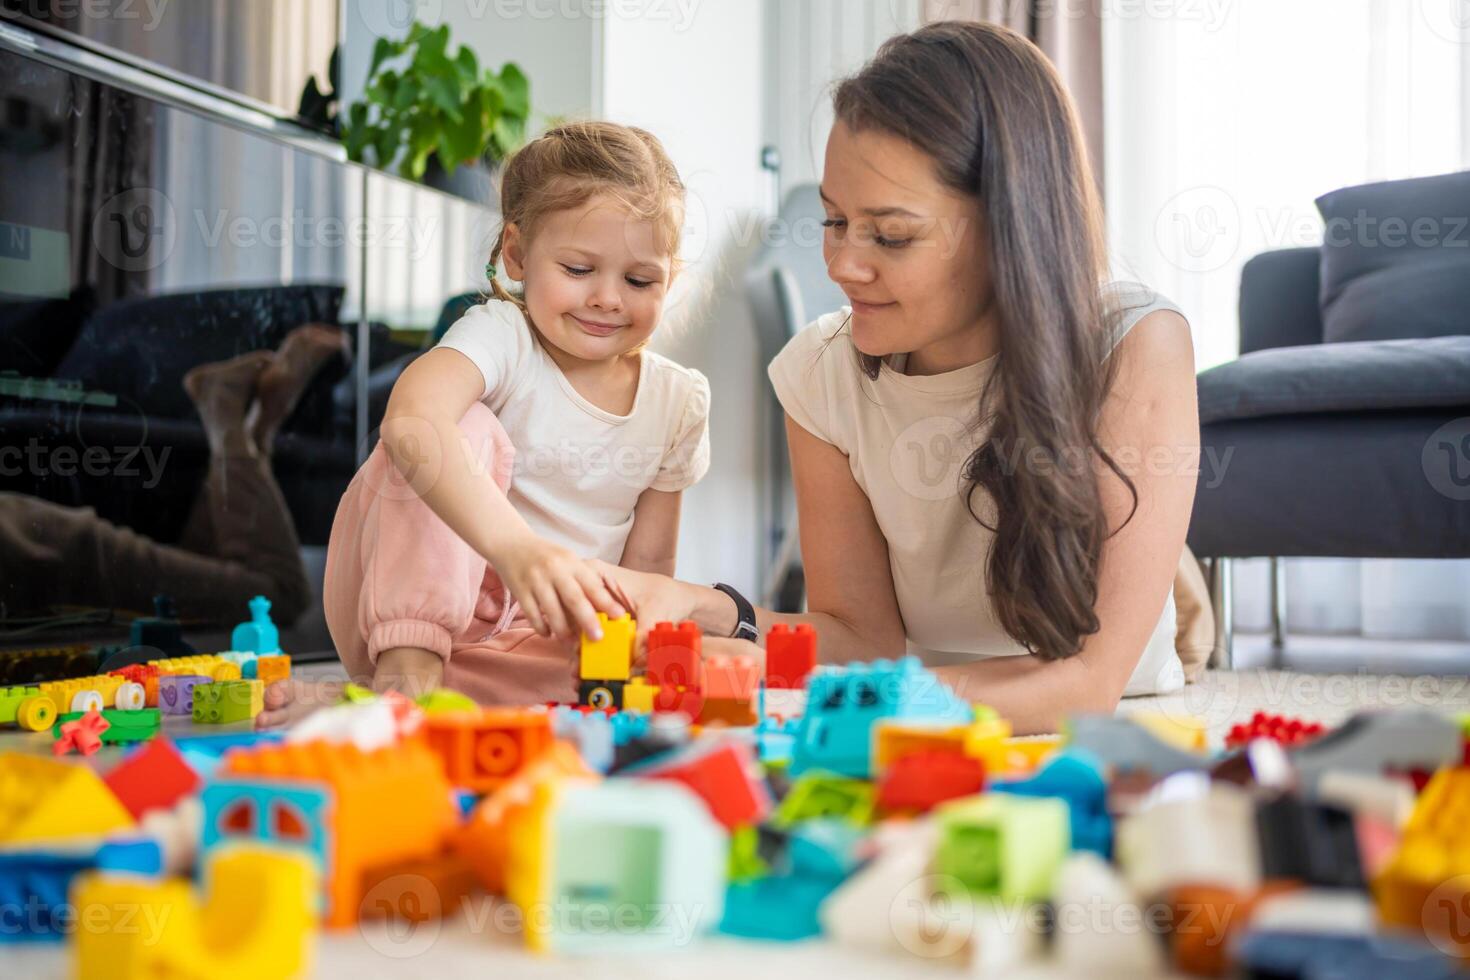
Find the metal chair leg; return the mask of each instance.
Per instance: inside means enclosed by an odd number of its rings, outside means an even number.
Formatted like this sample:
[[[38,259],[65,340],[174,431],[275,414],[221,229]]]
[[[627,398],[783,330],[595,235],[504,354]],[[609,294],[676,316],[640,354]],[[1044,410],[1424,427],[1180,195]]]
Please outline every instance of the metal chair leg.
[[[1273,651],[1278,653],[1283,650],[1286,638],[1286,582],[1284,564],[1284,559],[1278,556],[1269,558],[1271,597],[1271,640]]]
[[[1224,557],[1217,557],[1211,560],[1210,590],[1211,602],[1216,624],[1216,640],[1209,664],[1213,669],[1232,670],[1233,658],[1233,596],[1231,578],[1231,559]]]

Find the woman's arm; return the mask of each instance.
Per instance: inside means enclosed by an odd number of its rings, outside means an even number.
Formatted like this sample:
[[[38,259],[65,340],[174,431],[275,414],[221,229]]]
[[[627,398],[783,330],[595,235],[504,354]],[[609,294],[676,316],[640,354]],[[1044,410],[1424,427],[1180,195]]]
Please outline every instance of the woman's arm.
[[[757,608],[757,624],[763,636],[776,623],[810,623],[816,628],[823,662],[842,662],[899,656],[904,650],[906,638],[891,577],[887,547],[867,497],[854,480],[846,456],[787,417],[786,424],[795,485],[810,612],[803,614],[781,614]],[[713,637],[727,637],[735,630],[735,604],[721,591],[659,576],[641,575],[626,568],[604,567],[604,574],[638,613],[641,634],[655,621],[691,619]]]
[[[640,495],[634,511],[633,524],[619,563],[624,568],[672,577],[675,571],[682,499],[682,491],[670,492],[649,488]]]
[[[1138,509],[1129,522],[1104,542],[1096,610],[1101,625],[1073,659],[1047,662],[1031,657],[1001,657],[936,670],[964,698],[993,706],[1019,733],[1054,732],[1067,716],[1082,712],[1113,712],[1157,623],[1172,584],[1185,539],[1194,496],[1199,454],[1199,441],[1193,349],[1187,322],[1175,313],[1160,310],[1143,318],[1119,344],[1112,356],[1121,357],[1116,382],[1102,413],[1099,440],[1133,481],[1138,493]],[[1103,470],[1099,484],[1111,528],[1116,529],[1128,518],[1133,498],[1112,470]]]

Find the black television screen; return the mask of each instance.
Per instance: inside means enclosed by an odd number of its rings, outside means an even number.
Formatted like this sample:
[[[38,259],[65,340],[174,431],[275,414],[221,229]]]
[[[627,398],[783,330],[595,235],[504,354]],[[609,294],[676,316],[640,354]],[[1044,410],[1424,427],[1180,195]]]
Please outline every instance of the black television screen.
[[[307,80],[315,75],[324,82],[332,50],[338,43],[340,24],[339,0],[23,0],[0,0],[0,12],[33,28],[65,33],[69,38],[167,73],[184,76],[260,103],[283,115],[295,115]]]

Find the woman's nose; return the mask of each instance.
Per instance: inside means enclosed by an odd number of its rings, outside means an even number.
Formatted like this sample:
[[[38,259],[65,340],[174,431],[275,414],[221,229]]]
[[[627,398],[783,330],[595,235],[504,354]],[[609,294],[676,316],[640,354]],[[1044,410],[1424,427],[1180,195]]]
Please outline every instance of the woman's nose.
[[[829,246],[827,252],[828,277],[838,284],[852,283],[856,284],[872,282],[875,276],[872,266],[862,259],[858,249],[845,242]]]

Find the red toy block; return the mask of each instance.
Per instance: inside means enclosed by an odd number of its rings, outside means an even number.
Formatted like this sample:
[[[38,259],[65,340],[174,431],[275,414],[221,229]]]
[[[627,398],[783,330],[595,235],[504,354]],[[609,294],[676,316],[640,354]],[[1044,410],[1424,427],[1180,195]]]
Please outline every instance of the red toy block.
[[[675,687],[664,685],[658,687],[654,697],[654,711],[662,713],[680,713],[686,715],[691,722],[698,719],[703,712],[706,699],[704,692],[698,688]]]
[[[630,773],[642,778],[671,780],[682,783],[703,799],[714,818],[728,830],[744,825],[759,823],[772,808],[771,798],[757,767],[750,746],[741,742],[723,741],[710,748],[701,747],[676,753],[667,761]]]
[[[102,744],[102,736],[112,725],[96,709],[85,712],[79,719],[61,723],[59,733],[52,745],[53,755],[61,756],[74,749],[83,756],[91,756],[99,750]]]
[[[1232,726],[1224,741],[1227,748],[1236,748],[1256,739],[1264,738],[1273,740],[1287,747],[1298,746],[1325,733],[1325,727],[1320,723],[1303,721],[1285,716],[1256,712],[1248,722]]]
[[[761,667],[756,657],[745,655],[712,656],[704,660],[705,681],[702,688],[706,698],[754,701],[761,678]]]
[[[160,671],[158,666],[154,664],[133,664],[109,672],[110,675],[122,676],[128,681],[143,685],[145,692],[145,707],[158,707],[158,696]]]
[[[979,760],[960,754],[938,750],[922,750],[902,756],[891,764],[877,785],[877,804],[884,812],[907,811],[927,811],[948,800],[982,792],[985,784],[984,767]]]
[[[135,819],[140,819],[146,811],[156,809],[171,809],[180,798],[197,792],[202,780],[168,739],[160,737],[150,741],[127,757],[103,777],[104,782]]]
[[[447,779],[455,786],[482,792],[496,789],[547,748],[553,740],[549,715],[541,711],[507,707],[482,709],[472,712],[451,712],[426,715],[421,731],[429,747],[441,759]]]
[[[817,660],[817,633],[812,625],[804,623],[797,625],[794,630],[786,624],[776,624],[766,635],[766,683],[769,688],[798,689],[804,686],[806,678],[815,667]]]
[[[684,621],[676,627],[670,622],[658,622],[648,635],[647,644],[648,678],[650,683],[661,687],[665,686],[702,689],[705,685],[702,657],[702,633],[694,622]]]

